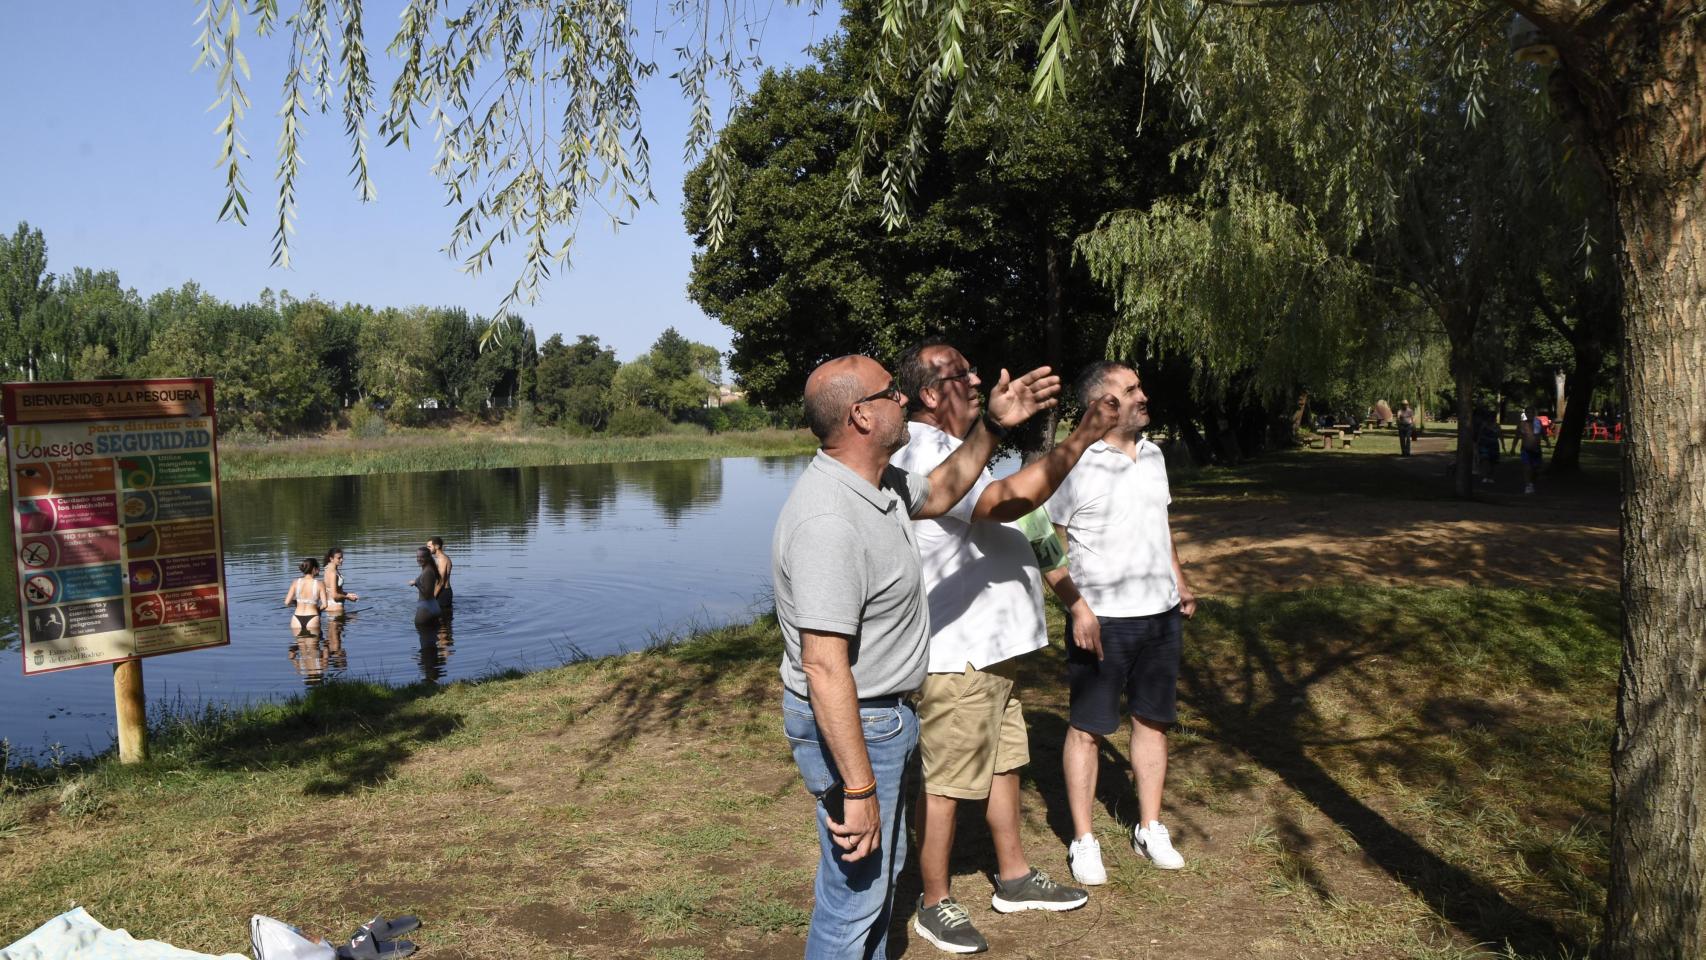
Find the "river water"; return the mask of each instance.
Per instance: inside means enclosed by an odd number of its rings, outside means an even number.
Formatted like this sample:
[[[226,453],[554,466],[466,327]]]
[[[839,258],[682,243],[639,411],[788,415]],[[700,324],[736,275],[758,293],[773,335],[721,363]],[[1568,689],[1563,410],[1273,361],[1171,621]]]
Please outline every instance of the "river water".
[[[337,676],[404,683],[478,677],[504,668],[539,669],[574,659],[640,649],[656,639],[750,617],[769,608],[769,542],[777,510],[810,457],[796,456],[225,482],[223,512],[232,640],[229,647],[165,655],[143,661],[150,710],[278,699]],[[6,529],[0,573],[0,737],[9,741],[14,759],[90,754],[111,746],[114,725],[111,667],[99,666],[25,677],[18,648],[11,534]],[[283,598],[303,556],[321,556],[334,545],[345,550],[345,588],[362,596],[345,623],[312,640],[298,640]],[[432,535],[442,536],[454,566],[455,612],[446,628],[423,636],[413,627],[415,548]]]

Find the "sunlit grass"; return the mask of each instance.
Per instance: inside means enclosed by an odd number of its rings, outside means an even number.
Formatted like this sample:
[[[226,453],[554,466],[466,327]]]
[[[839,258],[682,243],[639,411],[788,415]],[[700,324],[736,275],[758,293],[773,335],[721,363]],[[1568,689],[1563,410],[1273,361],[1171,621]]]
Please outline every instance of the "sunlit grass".
[[[501,431],[455,431],[424,429],[395,432],[379,438],[359,439],[352,436],[285,440],[271,443],[225,442],[220,447],[221,475],[224,480],[416,472],[428,471],[809,453],[816,445],[806,431],[770,430],[710,434],[698,429],[639,438],[597,436],[577,437],[553,430]]]

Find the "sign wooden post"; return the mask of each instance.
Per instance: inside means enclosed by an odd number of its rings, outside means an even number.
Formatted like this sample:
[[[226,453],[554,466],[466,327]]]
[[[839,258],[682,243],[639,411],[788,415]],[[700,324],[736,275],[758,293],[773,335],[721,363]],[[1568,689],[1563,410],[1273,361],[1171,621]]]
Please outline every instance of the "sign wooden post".
[[[146,759],[146,718],[140,657],[229,644],[212,379],[182,379],[4,384],[0,389],[10,484],[23,670],[26,675],[112,663],[120,762]]]
[[[138,763],[147,760],[148,748],[141,659],[131,659],[113,664],[115,701],[117,725],[117,742],[120,762],[124,764]]]

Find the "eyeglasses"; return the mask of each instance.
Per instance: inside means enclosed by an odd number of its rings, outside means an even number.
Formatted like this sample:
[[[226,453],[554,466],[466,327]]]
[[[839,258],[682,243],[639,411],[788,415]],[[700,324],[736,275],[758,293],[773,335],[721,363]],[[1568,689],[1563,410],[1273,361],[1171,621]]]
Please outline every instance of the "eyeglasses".
[[[958,373],[949,375],[939,376],[933,379],[932,384],[956,380],[967,380],[978,375],[978,369],[974,366],[969,366],[965,371]]]
[[[880,399],[888,399],[898,404],[904,404],[904,395],[897,387],[893,379],[881,390],[868,396],[859,399],[854,402],[854,406]]]

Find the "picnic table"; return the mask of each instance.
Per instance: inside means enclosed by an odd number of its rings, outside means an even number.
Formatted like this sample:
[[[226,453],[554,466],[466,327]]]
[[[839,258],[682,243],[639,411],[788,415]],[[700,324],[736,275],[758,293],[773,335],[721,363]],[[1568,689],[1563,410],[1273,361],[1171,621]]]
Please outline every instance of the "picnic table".
[[[1318,427],[1314,432],[1324,449],[1331,449],[1335,440],[1339,441],[1343,447],[1349,447],[1354,439],[1361,435],[1360,425],[1346,424],[1333,424],[1329,427]],[[1313,440],[1311,446],[1315,445]]]

